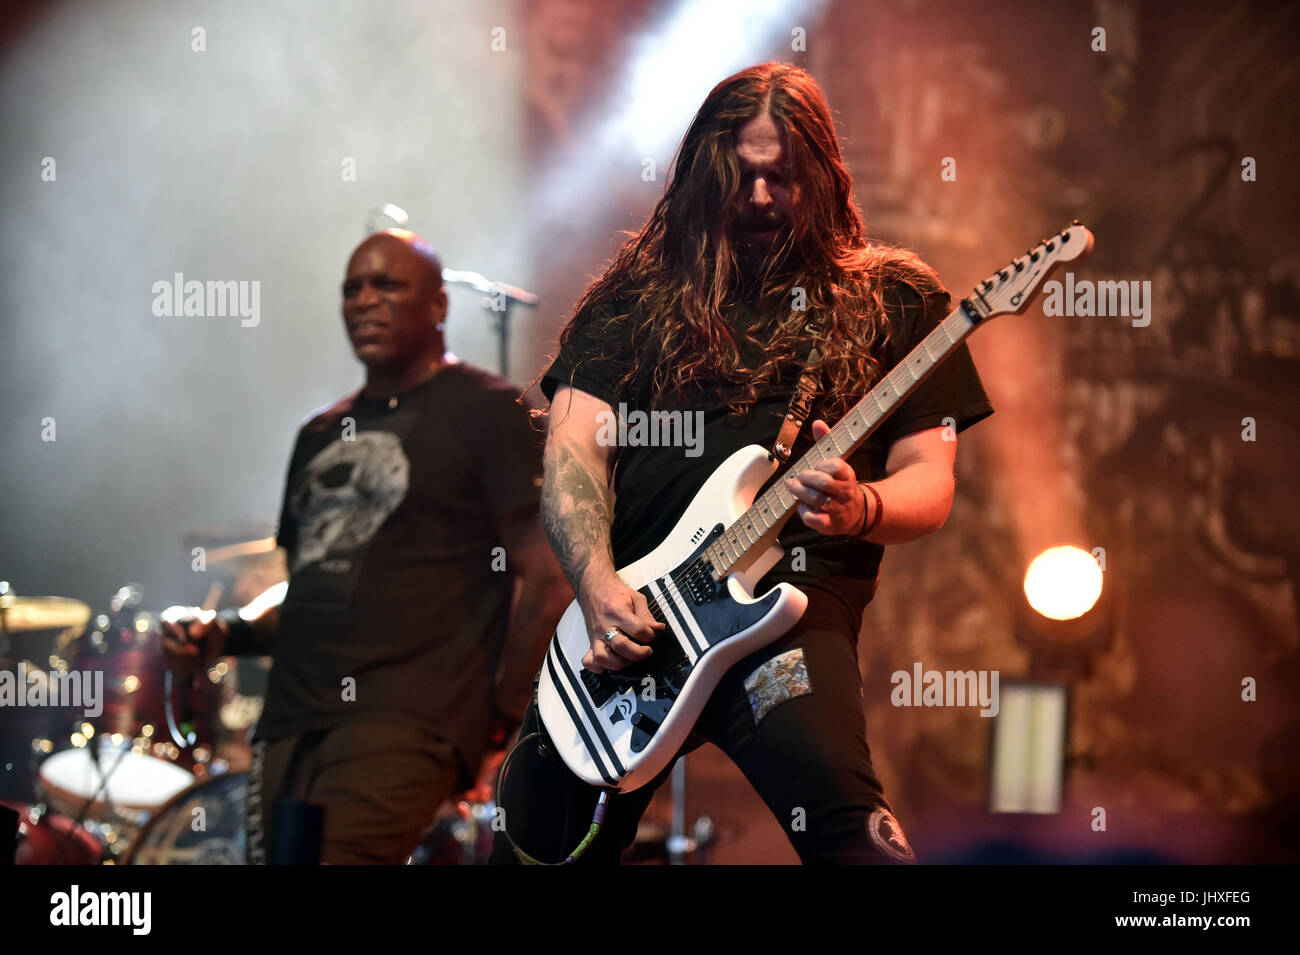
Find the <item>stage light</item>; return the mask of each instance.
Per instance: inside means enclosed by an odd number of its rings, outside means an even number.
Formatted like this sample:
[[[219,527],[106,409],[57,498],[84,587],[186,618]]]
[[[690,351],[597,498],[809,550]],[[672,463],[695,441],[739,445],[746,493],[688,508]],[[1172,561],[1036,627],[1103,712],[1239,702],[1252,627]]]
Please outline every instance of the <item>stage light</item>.
[[[728,0],[690,0],[679,4],[668,18],[647,33],[632,55],[627,83],[633,98],[617,116],[616,135],[629,137],[637,149],[649,154],[679,136],[709,90],[720,79],[739,68],[750,65],[758,51],[770,44],[775,36],[788,30],[792,21],[818,16],[822,0],[750,0],[738,18],[736,5]],[[616,138],[612,144],[617,147],[625,144]]]
[[[545,177],[534,198],[535,214],[564,222],[572,229],[575,210],[598,208],[598,204],[580,201],[594,182],[624,183],[629,169],[643,176],[647,159],[666,160],[665,150],[680,138],[710,89],[725,76],[789,47],[791,28],[818,23],[828,0],[751,0],[740,9],[732,0],[683,0],[647,28],[630,52],[608,112],[593,118],[574,139],[588,145],[581,156],[566,154]],[[663,172],[658,170],[650,181],[663,183]]]
[[[1056,546],[1043,551],[1030,562],[1023,579],[1023,596],[1017,609],[1015,631],[1017,642],[1031,650],[1027,679],[1016,681],[1003,678],[999,693],[999,711],[994,724],[991,744],[989,805],[992,812],[1049,814],[1060,812],[1063,794],[1070,690],[1075,681],[1088,673],[1096,657],[1106,649],[1112,634],[1111,600],[1100,563],[1090,552],[1074,546]]]
[[[1031,607],[1040,614],[1052,620],[1062,621],[1080,618],[1094,607],[1102,593],[1103,575],[1097,561],[1087,552],[1075,546],[1058,546],[1044,551],[1031,562],[1026,572],[1023,585],[1026,597]]]
[[[990,811],[997,813],[1055,813],[1060,811],[1067,726],[1068,691],[1066,685],[1004,682],[999,691],[999,711],[994,723],[990,775]]]

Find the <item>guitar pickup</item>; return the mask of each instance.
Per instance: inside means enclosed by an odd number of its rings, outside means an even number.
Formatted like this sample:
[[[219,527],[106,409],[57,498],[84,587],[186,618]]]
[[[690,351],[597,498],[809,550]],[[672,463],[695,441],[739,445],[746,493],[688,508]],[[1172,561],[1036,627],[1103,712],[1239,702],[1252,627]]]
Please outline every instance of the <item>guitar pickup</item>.
[[[580,672],[580,678],[592,699],[594,705],[598,708],[602,707],[618,692],[613,680],[608,673],[598,674],[584,668]]]
[[[710,602],[713,598],[717,589],[717,584],[713,578],[713,568],[707,560],[700,559],[700,567],[697,571],[686,576],[684,582],[686,591],[695,605],[699,606]]]

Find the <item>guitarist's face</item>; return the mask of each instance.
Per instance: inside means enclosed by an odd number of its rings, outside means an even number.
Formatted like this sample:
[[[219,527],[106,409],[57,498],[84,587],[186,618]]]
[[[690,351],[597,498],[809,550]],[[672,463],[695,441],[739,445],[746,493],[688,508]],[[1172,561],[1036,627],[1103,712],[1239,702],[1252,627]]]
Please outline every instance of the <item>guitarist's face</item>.
[[[759,250],[769,249],[787,237],[795,220],[799,194],[789,163],[789,153],[782,134],[769,115],[763,114],[740,127],[737,132],[735,146],[741,174],[741,186],[736,213],[742,245]]]

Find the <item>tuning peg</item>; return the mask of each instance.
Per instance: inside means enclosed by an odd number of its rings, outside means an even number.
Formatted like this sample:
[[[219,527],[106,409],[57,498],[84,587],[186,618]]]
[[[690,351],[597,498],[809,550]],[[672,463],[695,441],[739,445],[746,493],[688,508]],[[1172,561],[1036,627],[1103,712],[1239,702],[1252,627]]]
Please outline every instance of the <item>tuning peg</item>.
[[[1067,231],[1063,230],[1060,234],[1062,243],[1068,242],[1070,235]]]
[[[1053,251],[1056,244],[1052,241],[1047,241],[1046,247],[1048,251]]]
[[[1000,269],[998,273],[1000,280],[1005,281],[1007,280],[1008,276],[1007,270],[1005,269]]]
[[[1027,253],[1030,257],[1031,262],[1037,262],[1039,258],[1039,253],[1034,250],[1027,250]]]
[[[1072,225],[1075,226],[1080,226],[1081,224],[1080,220],[1076,219],[1072,219]]]
[[[1022,258],[1015,258],[1012,263],[1014,266],[1016,272],[1022,271],[1024,267]]]
[[[986,280],[981,284],[982,289],[986,291],[993,287],[993,283],[991,280]]]

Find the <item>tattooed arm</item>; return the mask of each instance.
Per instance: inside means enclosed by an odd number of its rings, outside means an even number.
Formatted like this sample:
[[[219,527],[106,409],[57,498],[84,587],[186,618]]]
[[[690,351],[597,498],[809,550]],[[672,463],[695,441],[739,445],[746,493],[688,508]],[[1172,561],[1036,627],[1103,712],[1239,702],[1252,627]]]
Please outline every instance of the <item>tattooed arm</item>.
[[[663,624],[654,620],[642,595],[624,585],[616,575],[610,541],[613,513],[610,477],[616,448],[599,444],[597,438],[603,414],[614,413],[607,403],[580,390],[562,385],[554,395],[549,416],[549,430],[545,453],[542,513],[545,532],[582,608],[592,648],[584,658],[584,666],[596,672],[621,669],[652,654],[649,644]],[[621,631],[608,645],[603,636],[611,628]]]

